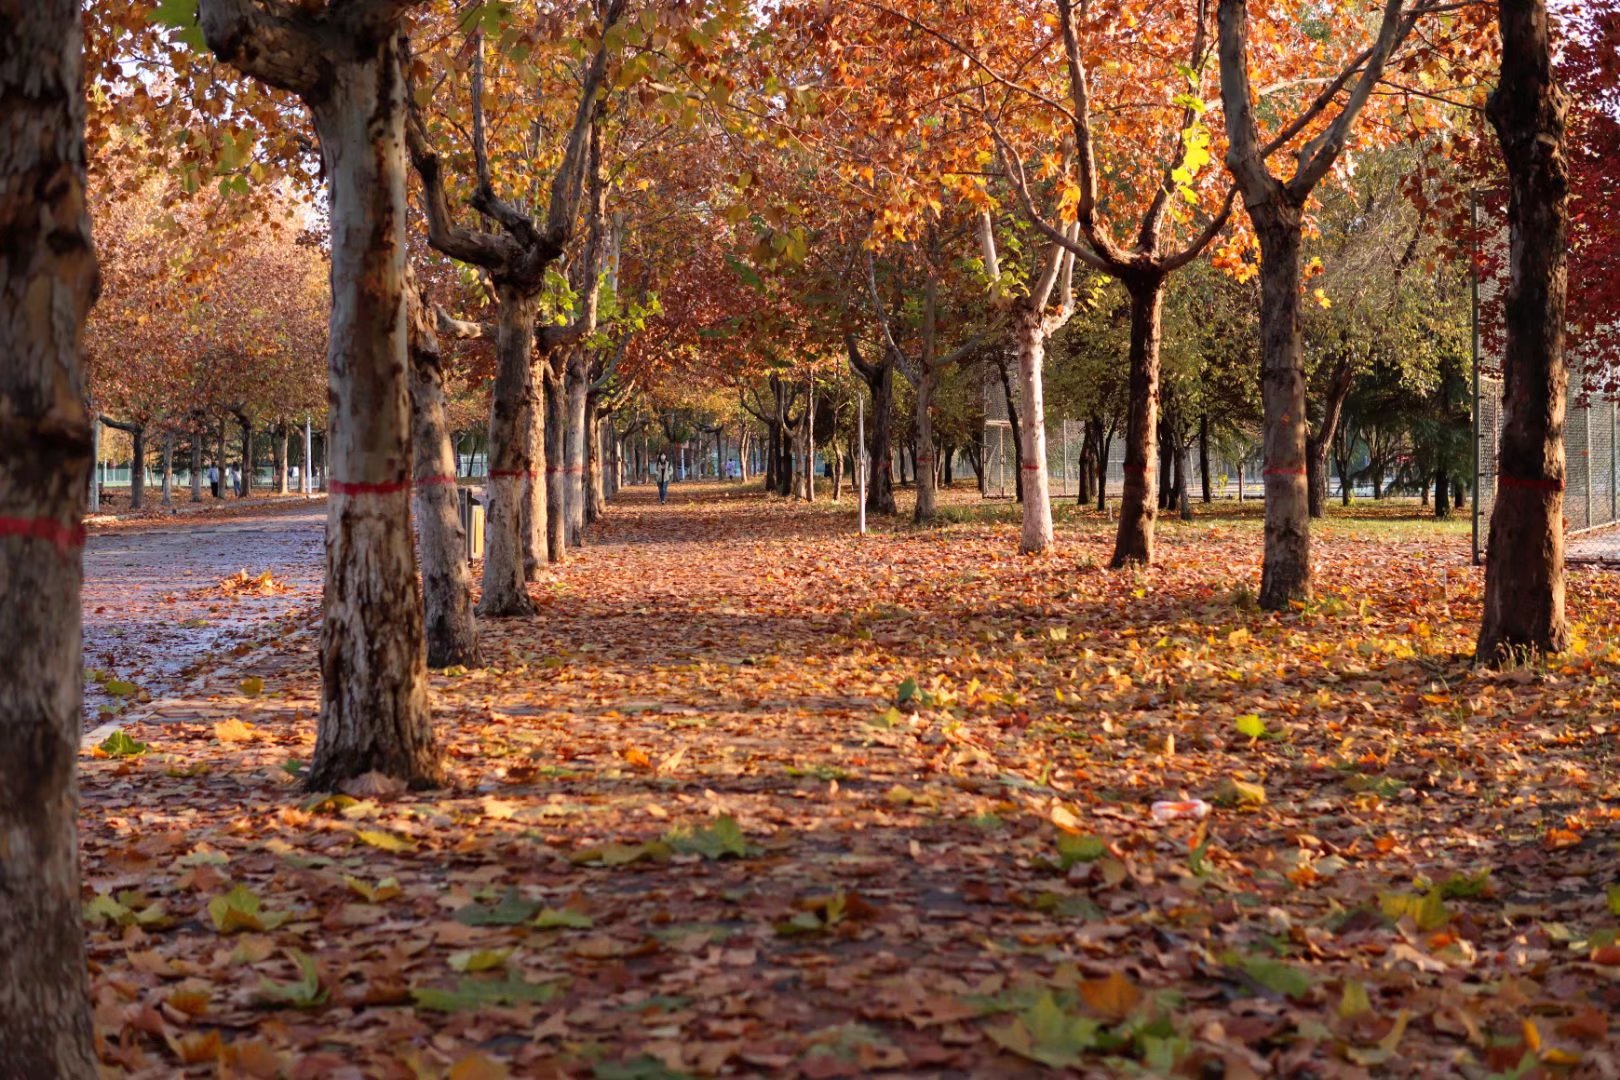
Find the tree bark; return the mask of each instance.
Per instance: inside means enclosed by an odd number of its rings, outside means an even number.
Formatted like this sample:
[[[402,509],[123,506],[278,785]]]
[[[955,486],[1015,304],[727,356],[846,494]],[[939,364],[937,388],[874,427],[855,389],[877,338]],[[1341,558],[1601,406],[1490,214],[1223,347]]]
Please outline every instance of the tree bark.
[[[932,420],[933,398],[940,376],[937,364],[925,360],[917,373],[914,431],[915,435],[915,455],[917,467],[917,492],[913,518],[915,524],[932,524],[938,518],[936,483],[936,448]]]
[[[456,455],[449,433],[443,382],[442,355],[437,335],[419,293],[410,296],[411,409],[415,503],[422,561],[426,653],[428,667],[478,666],[481,662],[476,624],[471,599],[471,574],[466,555],[466,532],[461,519]]]
[[[1323,405],[1323,415],[1317,430],[1307,436],[1307,480],[1309,517],[1319,519],[1324,518],[1328,486],[1328,450],[1337,438],[1338,428],[1342,420],[1343,408],[1353,384],[1353,369],[1349,357],[1340,357],[1329,383]]]
[[[0,232],[6,237],[0,265],[0,531],[0,651],[7,659],[0,700],[0,957],[0,1077],[89,1080],[97,1075],[88,1002],[78,857],[76,768],[82,705],[81,613],[83,502],[93,462],[91,419],[86,409],[80,334],[98,285],[86,205],[80,6],[75,0],[34,0],[4,5],[6,32],[0,35],[0,88],[6,136],[0,149]]]
[[[585,521],[585,467],[588,415],[589,378],[584,365],[583,348],[576,349],[565,374],[568,416],[564,481],[566,516],[566,540],[568,547],[577,549],[583,546],[583,532]]]
[[[202,435],[194,430],[190,437],[190,474],[191,502],[202,502],[202,497],[204,449]]]
[[[174,460],[174,432],[170,429],[164,432],[164,440],[162,453],[163,465],[161,488],[161,506],[171,506],[173,502]]]
[[[538,469],[534,454],[535,427],[539,422],[533,366],[534,328],[539,302],[517,287],[497,285],[497,367],[491,402],[487,455],[485,545],[481,598],[477,612],[486,617],[519,617],[532,615],[535,609],[527,590],[532,532],[537,526],[534,516],[544,517],[543,507],[537,510],[531,494],[538,482]]]
[[[1201,495],[1203,504],[1211,504],[1213,495],[1209,451],[1209,434],[1208,415],[1204,412],[1199,419],[1199,466],[1201,482]]]
[[[1023,476],[1023,517],[1019,551],[1024,554],[1044,554],[1051,549],[1054,539],[1050,500],[1050,489],[1044,416],[1043,369],[1046,332],[1042,322],[1042,312],[1025,307],[1019,313],[1015,324],[1017,338],[1019,387],[1024,416],[1020,470]]]
[[[1106,512],[1108,469],[1111,457],[1112,424],[1103,434],[1099,446],[1097,460],[1097,484],[1096,505],[1099,512]]]
[[[560,564],[566,560],[568,544],[567,494],[566,489],[568,406],[567,390],[563,373],[547,370],[544,376],[544,439],[546,511],[546,552],[549,563]]]
[[[872,376],[866,379],[872,399],[869,454],[870,463],[867,490],[867,511],[873,514],[893,515],[897,513],[890,462],[892,452],[893,362],[874,363]]]
[[[1265,610],[1281,611],[1311,595],[1309,512],[1306,454],[1305,375],[1299,328],[1299,297],[1301,285],[1301,211],[1279,192],[1271,201],[1249,207],[1262,249],[1261,331],[1262,341],[1261,384],[1264,417],[1265,549],[1259,604]]]
[[[1487,554],[1483,620],[1475,654],[1480,661],[1493,664],[1564,651],[1570,641],[1565,612],[1563,507],[1566,467],[1563,435],[1567,379],[1564,352],[1567,269],[1569,170],[1565,149],[1567,100],[1553,73],[1546,0],[1498,0],[1503,52],[1500,83],[1488,100],[1487,112],[1501,144],[1509,178],[1510,275],[1505,304],[1506,344],[1504,355],[1503,426],[1498,461],[1498,490],[1492,513]]]
[[[252,497],[254,474],[254,429],[251,417],[244,412],[236,412],[241,432],[240,440],[242,465],[241,474],[240,496],[245,499]]]
[[[330,93],[310,100],[329,184],[332,304],[328,351],[332,408],[327,436],[328,516],[321,652],[322,710],[307,785],[313,791],[333,790],[344,781],[376,770],[416,787],[437,786],[443,777],[428,704],[422,601],[410,516],[411,430],[405,285],[406,211],[404,36],[397,28],[374,41],[352,41],[353,56],[332,64]]]
[[[1110,564],[1114,568],[1153,562],[1154,530],[1157,508],[1153,471],[1157,449],[1160,396],[1160,362],[1161,324],[1164,277],[1155,273],[1127,283],[1131,304],[1131,331],[1129,393],[1126,433],[1123,494],[1115,548]]]

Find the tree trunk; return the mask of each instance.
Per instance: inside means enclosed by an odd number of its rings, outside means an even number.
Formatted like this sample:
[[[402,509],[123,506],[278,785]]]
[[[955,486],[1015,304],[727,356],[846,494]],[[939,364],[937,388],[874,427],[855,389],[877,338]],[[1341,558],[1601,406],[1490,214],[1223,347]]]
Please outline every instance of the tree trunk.
[[[866,379],[872,400],[867,491],[867,511],[872,514],[895,515],[897,511],[890,468],[893,401],[893,366],[891,361],[876,365],[875,378]]]
[[[289,494],[288,475],[289,466],[287,429],[285,423],[278,423],[270,428],[271,440],[272,465],[274,492],[278,495]]]
[[[1567,268],[1569,170],[1565,152],[1566,98],[1553,77],[1546,0],[1499,0],[1503,53],[1500,84],[1489,98],[1487,112],[1500,141],[1508,171],[1511,269],[1505,304],[1506,340],[1498,492],[1493,508],[1487,554],[1483,622],[1475,654],[1482,662],[1499,663],[1527,655],[1563,652],[1570,640],[1565,615],[1563,508],[1566,467],[1563,435],[1567,379],[1564,345]]]
[[[546,554],[549,562],[559,564],[565,561],[568,546],[568,526],[566,480],[568,429],[568,396],[564,376],[547,371],[544,377],[545,439],[546,539]]]
[[[1299,297],[1301,282],[1301,212],[1279,193],[1269,202],[1248,207],[1262,246],[1261,383],[1264,418],[1265,549],[1259,604],[1265,610],[1282,611],[1311,595],[1311,575],[1306,453],[1305,375],[1299,328]]]
[[[171,429],[164,432],[164,440],[162,453],[163,465],[161,493],[161,505],[166,506],[171,506],[173,502],[174,460],[174,433]]]
[[[442,354],[426,305],[412,296],[410,337],[412,433],[416,511],[422,561],[427,665],[432,668],[480,665],[477,630],[471,600],[471,575],[466,556],[466,532],[461,519],[456,453],[450,438],[443,385]]]
[[[1199,417],[1199,466],[1201,482],[1201,495],[1203,504],[1210,504],[1213,498],[1209,452],[1209,429],[1207,412]]]
[[[587,523],[593,523],[601,519],[605,511],[607,494],[605,490],[602,427],[604,420],[597,416],[597,407],[593,398],[587,402],[586,414],[588,418],[586,435],[584,491],[585,495],[585,514]]]
[[[190,437],[190,474],[191,502],[202,502],[203,468],[203,437],[194,430]]]
[[[1177,506],[1182,521],[1192,521],[1191,503],[1187,473],[1187,461],[1188,449],[1184,439],[1177,439],[1175,449],[1174,471],[1175,475],[1174,481],[1177,494]]]
[[[1123,493],[1115,548],[1110,564],[1114,569],[1133,564],[1150,564],[1153,560],[1154,530],[1157,507],[1153,479],[1159,419],[1161,323],[1164,277],[1153,274],[1128,284],[1131,301],[1131,331],[1129,393],[1127,412]]]
[[[6,32],[0,35],[0,100],[5,100],[4,149],[0,153],[0,217],[6,237],[0,272],[0,405],[5,435],[0,441],[0,649],[7,662],[0,696],[0,926],[0,1077],[90,1080],[98,1073],[92,1043],[81,908],[75,771],[81,732],[82,676],[81,640],[82,506],[93,461],[91,419],[86,409],[79,336],[98,284],[86,207],[79,4],[74,0],[6,4]]]
[[[1019,313],[1016,329],[1017,337],[1019,387],[1024,416],[1020,470],[1023,475],[1023,519],[1019,552],[1025,554],[1044,554],[1052,548],[1054,538],[1051,509],[1044,412],[1043,375],[1045,336],[1041,312],[1027,309]]]
[[[332,306],[329,329],[330,399],[327,459],[330,474],[321,663],[323,700],[314,755],[306,785],[313,791],[332,790],[347,780],[375,770],[422,788],[443,782],[427,696],[422,598],[410,518],[411,424],[405,295],[406,208],[404,34],[397,31],[369,48],[354,44],[360,58],[333,64],[331,94],[311,102],[329,185]]]
[[[1170,441],[1166,436],[1166,422],[1161,413],[1157,448],[1158,456],[1158,486],[1159,494],[1157,506],[1162,511],[1171,508],[1175,495]]]
[[[565,372],[568,416],[565,449],[564,493],[566,513],[566,543],[569,548],[577,549],[583,547],[583,532],[585,521],[585,467],[588,415],[589,378],[583,366],[584,354],[580,348]]]
[[[254,474],[254,431],[252,419],[244,413],[237,413],[241,432],[241,460],[242,458],[240,496],[245,499],[252,497]]]
[[[230,497],[230,485],[227,478],[227,452],[228,420],[222,415],[220,422],[216,448],[218,483],[218,490],[217,497],[222,500]]]
[[[485,545],[481,597],[477,612],[486,617],[529,616],[535,609],[525,586],[529,573],[535,514],[545,515],[531,495],[538,483],[538,467],[534,454],[535,426],[540,422],[533,368],[533,337],[538,301],[514,286],[497,285],[497,367],[491,402],[487,455]]]
[[[1099,512],[1106,512],[1107,485],[1108,471],[1111,455],[1112,431],[1105,431],[1100,441],[1097,460],[1097,484],[1096,505]]]
[[[1083,507],[1088,506],[1092,500],[1092,485],[1094,478],[1095,434],[1093,422],[1089,420],[1084,423],[1081,449],[1077,462],[1077,484],[1076,505]]]
[[[1450,478],[1446,466],[1443,461],[1436,467],[1435,478],[1435,484],[1434,515],[1437,520],[1445,520],[1450,518],[1452,509],[1451,502]]]
[[[1341,357],[1330,380],[1325,396],[1323,414],[1318,430],[1307,437],[1307,480],[1309,517],[1317,519],[1324,518],[1328,484],[1328,450],[1337,438],[1345,404],[1353,383],[1353,370],[1349,357]]]
[[[917,492],[913,520],[915,524],[932,524],[938,518],[935,465],[936,449],[932,420],[933,399],[940,373],[935,364],[924,362],[919,365],[915,407],[915,453],[917,468]]]

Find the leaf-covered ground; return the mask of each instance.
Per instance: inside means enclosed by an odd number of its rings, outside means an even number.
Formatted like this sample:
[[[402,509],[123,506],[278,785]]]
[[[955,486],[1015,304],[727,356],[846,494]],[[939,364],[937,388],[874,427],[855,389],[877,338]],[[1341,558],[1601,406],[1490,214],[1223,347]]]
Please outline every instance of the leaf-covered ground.
[[[1605,571],[1577,570],[1570,584],[1578,647],[1549,667],[1482,674],[1466,664],[1481,588],[1457,525],[1341,518],[1319,531],[1319,600],[1285,617],[1255,610],[1259,532],[1252,514],[1162,525],[1160,566],[1110,573],[1108,522],[1065,507],[1057,558],[1019,559],[1009,513],[957,496],[948,528],[850,536],[851,513],[687,486],[667,508],[631,491],[578,559],[537,587],[539,619],[484,625],[489,667],[433,680],[454,787],[420,796],[365,782],[343,797],[308,798],[294,776],[313,748],[312,627],[214,673],[195,698],[157,702],[84,763],[83,816],[97,1039],[113,1073],[312,1077],[1021,1076],[1066,1069],[1099,1076],[1616,1075],[1620,1055],[1608,1018],[1620,998],[1615,666],[1620,583]],[[1155,821],[1153,803],[1202,799],[1208,819]]]

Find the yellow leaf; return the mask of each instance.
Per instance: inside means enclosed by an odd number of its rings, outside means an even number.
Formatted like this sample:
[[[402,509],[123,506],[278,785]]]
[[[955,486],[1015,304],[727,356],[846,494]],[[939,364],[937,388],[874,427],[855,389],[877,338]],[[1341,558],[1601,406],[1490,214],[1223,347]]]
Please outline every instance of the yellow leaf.
[[[511,1076],[506,1065],[479,1053],[475,1053],[462,1059],[449,1070],[448,1080],[506,1080]]]
[[[217,739],[222,743],[238,743],[254,741],[259,737],[255,728],[236,717],[216,722],[214,728]]]
[[[263,691],[264,685],[263,677],[251,676],[242,680],[239,687],[243,695],[251,697],[257,696]]]
[[[415,851],[415,844],[410,840],[388,832],[377,830],[358,830],[356,835],[363,843],[383,850],[397,853]]]
[[[1088,1008],[1113,1022],[1125,1020],[1143,1000],[1143,992],[1123,974],[1117,970],[1100,979],[1082,981],[1078,987],[1079,995]]]

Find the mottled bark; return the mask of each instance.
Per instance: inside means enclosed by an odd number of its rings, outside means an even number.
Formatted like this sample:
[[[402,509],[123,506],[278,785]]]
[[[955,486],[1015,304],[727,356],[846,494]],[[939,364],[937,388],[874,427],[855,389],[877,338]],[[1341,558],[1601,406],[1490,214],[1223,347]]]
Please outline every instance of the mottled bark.
[[[562,372],[547,371],[544,376],[544,429],[546,516],[546,552],[549,563],[563,563],[568,555],[566,477],[568,401]]]
[[[1475,653],[1482,662],[1501,663],[1532,654],[1560,653],[1570,643],[1564,605],[1563,504],[1566,468],[1563,434],[1567,377],[1564,348],[1567,277],[1569,168],[1565,148],[1567,101],[1553,74],[1546,0],[1499,0],[1503,53],[1500,84],[1490,96],[1487,112],[1501,144],[1509,178],[1510,276],[1505,305],[1506,345],[1504,353],[1503,428],[1498,458],[1498,491],[1492,514],[1487,555],[1483,621]]]
[[[203,440],[200,433],[195,432],[189,437],[190,449],[190,502],[201,502],[204,477],[204,469]]]
[[[869,431],[869,469],[866,498],[867,512],[877,514],[894,515],[897,511],[890,468],[892,444],[893,380],[893,363],[889,359],[870,363],[861,356],[853,337],[845,341],[852,369],[866,384],[872,398]]]
[[[7,659],[0,683],[0,1004],[0,1078],[88,1080],[96,1076],[87,990],[78,858],[75,766],[79,742],[82,683],[80,594],[82,582],[82,505],[93,457],[79,335],[96,291],[97,271],[86,210],[81,31],[78,0],[0,0],[0,233],[5,239],[0,264],[0,652]]]
[[[311,790],[331,790],[348,779],[376,770],[419,787],[439,785],[443,778],[428,705],[422,601],[412,532],[409,481],[412,466],[405,284],[406,209],[404,35],[396,31],[349,44],[355,55],[333,66],[329,94],[311,100],[329,187],[332,304],[328,351],[332,412],[326,440],[330,474],[321,650],[322,705],[315,752],[306,783]]]
[[[285,496],[290,493],[289,478],[289,426],[284,422],[276,425],[273,432],[272,452],[276,494]]]
[[[171,506],[173,501],[174,461],[174,434],[172,430],[165,430],[162,454],[161,506]]]
[[[1021,432],[1020,470],[1023,507],[1020,552],[1024,554],[1041,554],[1051,549],[1054,540],[1044,417],[1043,366],[1047,333],[1040,312],[1024,308],[1015,322],[1019,386],[1024,416]]]
[[[496,378],[492,394],[487,455],[485,553],[479,614],[489,617],[528,616],[535,611],[525,586],[527,535],[533,525],[527,493],[536,482],[537,470],[532,450],[537,412],[533,368],[534,324],[539,302],[519,289],[497,285]]]
[[[589,381],[583,349],[576,349],[566,372],[567,418],[567,435],[565,445],[564,491],[566,515],[566,543],[571,548],[582,548],[585,519],[585,464],[588,416]]]
[[[1265,552],[1259,603],[1265,610],[1284,610],[1312,594],[1306,449],[1306,380],[1300,334],[1301,244],[1302,217],[1298,206],[1283,202],[1280,193],[1276,199],[1250,208],[1262,251],[1261,282],[1261,389],[1264,418]]]
[[[1127,282],[1130,297],[1131,329],[1128,407],[1126,428],[1123,495],[1111,566],[1117,568],[1132,564],[1150,564],[1153,560],[1154,534],[1157,507],[1153,468],[1157,451],[1160,396],[1160,355],[1164,277],[1158,273]]]
[[[414,488],[424,595],[424,633],[428,667],[478,666],[481,662],[471,596],[471,575],[466,556],[466,532],[460,516],[460,490],[456,480],[457,462],[448,427],[440,344],[419,296],[411,296],[409,347],[412,373],[411,399]]]

